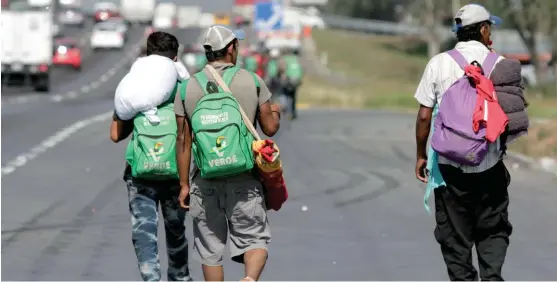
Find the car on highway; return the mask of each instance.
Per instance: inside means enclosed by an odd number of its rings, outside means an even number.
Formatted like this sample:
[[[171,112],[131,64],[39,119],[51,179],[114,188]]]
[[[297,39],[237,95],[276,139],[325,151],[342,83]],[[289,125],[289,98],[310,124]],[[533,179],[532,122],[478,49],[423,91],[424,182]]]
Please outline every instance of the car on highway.
[[[83,13],[78,9],[72,8],[63,8],[58,14],[58,22],[64,25],[68,25],[75,26],[84,27],[85,23],[85,17]]]
[[[120,15],[119,8],[115,3],[109,2],[100,2],[95,4],[93,9],[94,11],[94,20],[96,23],[105,21],[113,17],[119,17]]]
[[[52,61],[53,65],[58,66],[69,66],[73,68],[78,71],[82,70],[81,69],[82,61],[81,49],[78,45],[76,40],[72,38],[62,38],[55,41],[54,51],[54,55]]]
[[[125,36],[120,29],[119,25],[113,22],[102,22],[94,25],[90,40],[90,45],[93,50],[104,49],[122,49],[125,44]]]
[[[119,31],[126,35],[128,31],[128,25],[124,18],[120,17],[112,17],[114,18],[110,18],[105,22],[112,23],[113,23]]]

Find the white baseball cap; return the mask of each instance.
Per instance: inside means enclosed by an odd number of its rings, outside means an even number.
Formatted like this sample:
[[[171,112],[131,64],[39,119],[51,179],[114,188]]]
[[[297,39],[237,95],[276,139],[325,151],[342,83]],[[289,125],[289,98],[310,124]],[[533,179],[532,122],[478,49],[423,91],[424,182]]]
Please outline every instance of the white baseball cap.
[[[456,24],[453,28],[454,33],[459,30],[459,28],[470,25],[486,21],[490,21],[494,25],[500,25],[502,22],[502,18],[492,15],[486,8],[481,5],[477,4],[468,4],[459,9],[459,10],[455,16],[455,20],[460,18],[461,24]]]
[[[218,51],[223,49],[231,42],[235,39],[244,40],[245,36],[244,32],[241,30],[237,30],[233,31],[223,26],[217,25],[211,27],[206,31],[203,46],[209,46],[214,51]]]

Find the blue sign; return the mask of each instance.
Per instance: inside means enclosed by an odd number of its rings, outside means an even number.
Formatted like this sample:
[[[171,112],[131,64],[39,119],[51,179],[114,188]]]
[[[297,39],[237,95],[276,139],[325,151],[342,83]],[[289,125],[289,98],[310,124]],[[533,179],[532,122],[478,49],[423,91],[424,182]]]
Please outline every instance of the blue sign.
[[[278,1],[270,1],[266,2],[257,2],[255,5],[255,26],[256,30],[260,31],[264,31],[279,30],[282,28],[283,14],[283,9]]]

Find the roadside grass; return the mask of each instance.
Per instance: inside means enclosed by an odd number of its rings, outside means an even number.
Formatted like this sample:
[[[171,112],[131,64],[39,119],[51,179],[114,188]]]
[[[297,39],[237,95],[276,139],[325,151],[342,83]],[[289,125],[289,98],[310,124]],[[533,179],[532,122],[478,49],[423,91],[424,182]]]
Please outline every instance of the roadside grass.
[[[314,30],[313,35],[317,54],[326,53],[328,58],[328,67],[334,72],[346,77],[345,83],[341,83],[316,75],[308,75],[301,88],[299,102],[317,106],[352,108],[376,108],[414,111],[418,108],[413,96],[415,89],[420,79],[428,59],[424,54],[425,50],[423,42],[418,38],[411,38],[398,36],[376,35],[363,34],[346,31],[332,30]],[[529,112],[532,117],[541,118],[557,118],[557,94],[554,88],[527,89],[527,99],[530,104]]]
[[[557,158],[557,119],[551,119],[549,122],[532,126],[529,131],[528,135],[519,139],[514,143],[510,145],[510,150],[517,152],[536,158],[545,156],[550,157]]]

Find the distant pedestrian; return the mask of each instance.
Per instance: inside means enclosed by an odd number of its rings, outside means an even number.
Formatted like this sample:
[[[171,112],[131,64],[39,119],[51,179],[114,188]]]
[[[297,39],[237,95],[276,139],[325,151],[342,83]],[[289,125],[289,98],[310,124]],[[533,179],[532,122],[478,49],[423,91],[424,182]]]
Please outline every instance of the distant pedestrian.
[[[180,89],[181,97],[177,96],[174,104],[178,127],[178,164],[181,189],[180,200],[183,207],[187,207],[187,198],[190,197],[190,213],[193,220],[194,236],[194,250],[202,265],[205,281],[224,281],[222,262],[228,238],[232,260],[246,265],[244,281],[258,280],[266,263],[268,254],[267,247],[271,237],[264,197],[262,184],[259,177],[254,170],[252,143],[254,139],[248,131],[240,107],[245,113],[246,119],[251,123],[259,123],[263,132],[268,136],[273,136],[279,129],[280,110],[269,102],[271,94],[262,79],[255,74],[235,66],[238,55],[239,40],[243,40],[243,31],[234,32],[222,26],[212,26],[205,34],[204,47],[209,64],[202,70],[194,75],[187,85]],[[211,72],[211,68],[219,74],[232,92],[225,92]],[[190,176],[190,161],[193,156],[194,162]]]
[[[159,216],[158,209],[160,204],[165,227],[166,245],[168,257],[168,281],[191,281],[188,265],[188,243],[185,232],[185,222],[186,210],[180,207],[178,200],[180,189],[177,170],[176,159],[175,136],[177,131],[173,104],[175,94],[169,100],[158,106],[156,115],[161,119],[160,123],[154,125],[141,113],[131,120],[125,121],[119,118],[115,111],[111,125],[110,137],[113,142],[119,142],[132,135],[126,151],[126,163],[124,175],[128,191],[129,209],[131,214],[132,230],[132,242],[134,246],[141,276],[144,281],[161,281],[161,270],[158,249],[157,229]],[[176,61],[179,43],[173,35],[162,32],[151,33],[148,39],[145,51],[145,56],[156,55],[163,56]]]
[[[489,143],[481,158],[472,149],[466,157],[470,160],[479,158],[478,163],[472,164],[457,160],[449,154],[443,155],[430,148],[428,155],[426,147],[433,117],[435,126],[434,133],[441,130],[455,137],[453,141],[442,139],[446,142],[453,142],[452,146],[456,146],[457,140],[463,140],[460,147],[463,150],[471,149],[465,145],[482,140],[464,140],[461,135],[444,126],[451,123],[459,127],[454,116],[468,105],[455,105],[454,112],[444,112],[441,101],[457,94],[459,88],[452,88],[453,84],[464,76],[464,67],[474,62],[482,64],[484,74],[487,78],[493,68],[502,58],[490,51],[491,42],[490,38],[492,25],[500,24],[500,18],[493,16],[482,6],[475,4],[469,4],[461,8],[455,16],[456,33],[458,42],[452,51],[435,56],[428,63],[415,94],[420,106],[416,122],[417,159],[416,168],[416,176],[419,180],[428,184],[428,191],[434,189],[436,226],[434,235],[441,248],[450,279],[454,281],[469,281],[478,279],[478,273],[472,262],[472,247],[476,248],[479,264],[479,275],[482,280],[503,280],[502,271],[512,229],[508,216],[509,195],[507,190],[510,182],[510,175],[502,160],[504,146],[498,137],[495,142]],[[462,121],[470,132],[473,124],[473,109],[466,113],[469,120]],[[506,118],[493,116],[496,113],[489,113],[490,118],[497,119]],[[464,89],[470,83],[460,80]],[[500,106],[495,102],[494,109]],[[467,72],[473,68],[466,67]],[[473,102],[477,99],[473,94]],[[453,99],[463,99],[461,96]],[[438,118],[442,113],[443,119]]]

